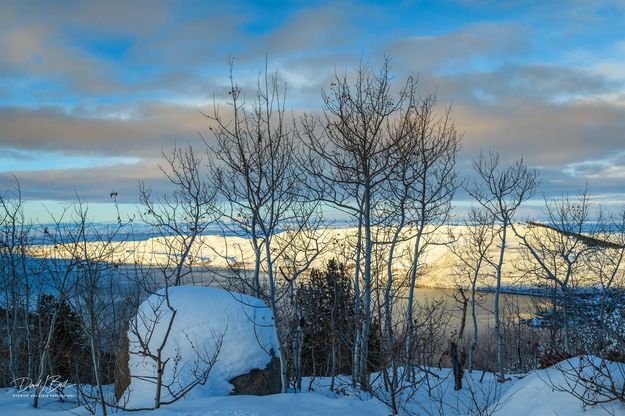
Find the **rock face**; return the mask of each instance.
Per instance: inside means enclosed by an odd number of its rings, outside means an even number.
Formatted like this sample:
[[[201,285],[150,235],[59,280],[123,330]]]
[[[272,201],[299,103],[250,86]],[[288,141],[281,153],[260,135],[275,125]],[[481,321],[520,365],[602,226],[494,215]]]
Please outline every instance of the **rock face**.
[[[278,358],[274,356],[267,367],[263,370],[257,369],[252,369],[249,373],[238,376],[228,381],[234,386],[233,395],[263,395],[276,394],[281,392],[280,364]]]
[[[263,395],[280,392],[280,370],[277,341],[270,309],[259,299],[218,289],[192,286],[171,287],[167,293],[168,300],[164,302],[165,292],[157,292],[142,303],[135,318],[130,323],[126,338],[122,337],[117,355],[115,392],[117,399],[129,409],[152,407],[156,396],[157,365],[154,357],[161,346],[161,360],[166,363],[162,375],[163,385],[183,390],[199,378],[197,374],[209,369],[208,378],[202,383],[196,383],[191,390],[185,393],[185,397],[193,398],[234,394]],[[171,388],[162,387],[161,403],[165,403],[176,397]]]
[[[128,338],[127,331],[124,331],[120,336],[119,344],[117,350],[115,358],[115,366],[114,371],[115,387],[114,391],[116,400],[119,400],[130,384],[130,377],[128,365],[129,358],[128,343]]]

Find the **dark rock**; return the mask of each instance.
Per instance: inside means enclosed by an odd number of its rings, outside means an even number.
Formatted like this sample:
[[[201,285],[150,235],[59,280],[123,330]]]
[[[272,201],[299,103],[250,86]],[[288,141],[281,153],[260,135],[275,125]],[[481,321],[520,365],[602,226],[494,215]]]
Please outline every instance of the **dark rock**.
[[[119,343],[115,360],[114,376],[115,380],[115,398],[119,401],[125,391],[130,384],[131,381],[129,368],[129,341],[127,333],[127,330],[123,330],[120,336]]]
[[[238,376],[228,381],[235,386],[232,395],[266,395],[280,393],[281,389],[280,364],[278,357],[272,356],[272,359],[265,369],[252,369],[249,373]]]

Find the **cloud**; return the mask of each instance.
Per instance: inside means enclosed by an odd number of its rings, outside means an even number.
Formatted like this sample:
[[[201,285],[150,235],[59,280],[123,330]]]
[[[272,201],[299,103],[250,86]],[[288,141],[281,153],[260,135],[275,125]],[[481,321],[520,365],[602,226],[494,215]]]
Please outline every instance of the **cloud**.
[[[281,26],[263,38],[259,39],[261,45],[265,42],[267,53],[294,54],[298,57],[307,56],[312,50],[317,51],[327,49],[331,51],[341,50],[354,43],[355,37],[359,35],[361,31],[355,28],[351,18],[356,10],[334,5],[304,9],[296,13]],[[262,49],[255,46],[255,49],[263,54]]]
[[[17,175],[25,200],[56,200],[71,201],[76,200],[77,196],[91,202],[106,202],[110,200],[110,192],[115,191],[119,193],[118,202],[123,203],[138,203],[138,184],[140,180],[145,180],[149,184],[154,185],[154,192],[158,194],[168,189],[156,160],[149,160],[134,164],[125,164],[113,166],[76,169],[52,169],[44,171],[29,171],[21,172]],[[8,189],[13,186],[14,178],[10,172],[0,172],[0,189]]]
[[[574,177],[581,177],[605,180],[617,180],[622,181],[625,177],[625,151],[616,153],[618,154],[606,157],[602,159],[590,160],[579,162],[571,163],[565,166],[564,172]]]
[[[496,61],[508,60],[513,56],[527,49],[529,45],[528,40],[531,31],[529,27],[518,24],[503,24],[481,23],[459,29],[455,31],[438,35],[417,36],[407,37],[391,43],[385,47],[385,51],[392,56],[402,65],[403,69],[413,72],[421,72],[430,73],[443,70],[456,73],[470,72],[476,65],[485,64],[485,57]]]
[[[621,123],[625,116],[625,110],[601,104],[581,104],[553,105],[536,102],[531,104],[512,108],[498,108],[494,105],[474,103],[470,105],[466,103],[456,105],[454,109],[457,125],[465,132],[464,141],[465,151],[476,153],[481,148],[496,150],[509,157],[525,156],[527,160],[540,166],[555,166],[572,163],[623,149],[623,137],[625,137],[625,126]]]
[[[152,103],[139,106],[115,108],[107,107],[90,111],[88,116],[65,111],[57,107],[48,107],[33,109],[0,107],[0,147],[33,150],[51,150],[69,153],[117,155],[152,156],[159,155],[162,149],[171,147],[176,140],[182,143],[199,141],[198,133],[208,130],[207,120],[201,114],[199,109],[161,103]]]
[[[96,60],[76,50],[66,46],[60,46],[61,42],[57,38],[57,34],[49,27],[41,25],[24,26],[14,25],[0,29],[0,48],[3,52],[0,56],[0,74],[21,78],[25,77],[44,78],[58,82],[72,89],[84,90],[92,92],[102,91],[107,88],[119,88],[118,82],[112,77],[107,74],[108,65],[101,64]]]
[[[354,68],[362,58],[374,65],[390,55],[396,82],[418,72],[423,92],[437,91],[441,108],[452,102],[457,127],[465,133],[461,162],[465,174],[469,160],[483,148],[499,151],[504,158],[524,157],[541,168],[548,192],[570,189],[589,178],[604,192],[617,192],[625,164],[619,155],[625,150],[625,78],[621,71],[625,48],[619,20],[623,15],[623,4],[601,2],[559,2],[553,3],[469,1],[462,4],[442,2],[437,12],[408,3],[390,6],[377,4],[316,2],[275,8],[242,2],[208,7],[156,1],[59,3],[47,8],[40,3],[6,1],[0,14],[0,111],[0,148],[17,161],[25,152],[59,152],[74,156],[131,157],[143,160],[139,165],[76,169],[23,172],[25,185],[32,185],[38,197],[70,198],[77,187],[96,199],[106,194],[110,180],[118,187],[124,179],[133,184],[143,175],[154,175],[153,165],[163,149],[171,148],[174,141],[199,143],[198,133],[208,133],[208,121],[200,114],[214,99],[225,100],[228,80],[225,59],[230,52],[236,56],[235,76],[249,97],[269,54],[269,68],[278,68],[288,85],[287,105],[296,113],[321,110],[320,88],[327,87],[335,71]]]
[[[189,82],[197,82],[202,79],[202,66],[219,60],[220,66],[229,51],[222,49],[224,37],[235,42],[238,27],[245,19],[222,6],[197,10],[185,9],[177,19],[178,8],[167,2],[141,1],[125,2],[121,1],[74,3],[57,3],[47,8],[44,4],[7,1],[3,3],[3,11],[0,23],[0,84],[4,78],[14,85],[17,79],[22,86],[28,86],[34,96],[50,99],[79,101],[89,99],[94,100],[132,93],[152,94],[172,91],[177,86],[167,81],[185,71]],[[114,53],[121,43],[124,49],[112,58],[100,52],[101,45],[110,45]],[[17,100],[17,93],[10,97]]]

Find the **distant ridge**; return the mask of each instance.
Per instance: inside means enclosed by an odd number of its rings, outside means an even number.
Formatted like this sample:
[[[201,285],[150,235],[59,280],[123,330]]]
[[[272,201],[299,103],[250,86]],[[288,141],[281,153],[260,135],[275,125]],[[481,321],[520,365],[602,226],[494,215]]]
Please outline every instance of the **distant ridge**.
[[[616,249],[625,249],[625,245],[622,245],[588,236],[582,234],[569,231],[562,230],[554,226],[549,225],[542,223],[531,221],[529,221],[527,225],[532,226],[541,227],[555,231],[567,236],[575,238],[581,241],[585,244],[590,247],[598,247]]]

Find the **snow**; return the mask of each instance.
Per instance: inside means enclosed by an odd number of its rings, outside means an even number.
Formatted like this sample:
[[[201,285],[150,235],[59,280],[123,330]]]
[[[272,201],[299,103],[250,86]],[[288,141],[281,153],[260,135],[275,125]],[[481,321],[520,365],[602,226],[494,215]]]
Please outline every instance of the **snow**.
[[[625,415],[625,405],[615,401],[596,406],[584,407],[581,401],[568,392],[573,388],[579,394],[585,392],[577,377],[571,375],[581,369],[582,373],[589,377],[596,376],[595,372],[590,370],[588,363],[592,362],[596,365],[602,365],[600,360],[595,357],[575,357],[543,370],[534,371],[516,383],[500,400],[501,405],[495,414],[499,416],[539,416],[550,415],[583,416],[616,415]],[[603,361],[607,367],[608,372],[616,378],[618,388],[624,385],[625,364]]]
[[[186,401],[172,405],[155,412],[149,411],[142,412],[120,413],[131,415],[144,415],[167,416],[173,415],[216,416],[292,416],[296,415],[307,416],[360,416],[364,415],[379,416],[388,416],[388,409],[382,404],[372,399],[362,401],[356,398],[345,397],[336,399],[313,393],[305,393],[303,394],[279,394],[268,396],[242,396],[214,397],[190,401]]]
[[[32,406],[32,398],[22,397],[14,397],[18,394],[15,389],[9,388],[2,388],[0,391],[0,414],[8,416],[31,416],[40,414],[47,416],[66,415],[70,409],[75,408],[75,405],[66,403],[66,404],[61,403],[55,398],[41,398],[40,408],[36,411]]]
[[[400,414],[418,414],[452,416],[486,414],[497,416],[546,416],[550,415],[573,416],[625,415],[625,406],[615,401],[599,406],[584,408],[579,400],[567,392],[558,391],[558,387],[568,387],[563,371],[578,368],[582,358],[576,357],[545,370],[536,370],[526,375],[512,376],[504,383],[497,383],[493,375],[487,372],[482,379],[482,372],[465,373],[464,388],[460,392],[453,391],[453,378],[449,369],[423,368],[416,377],[424,382],[416,389],[404,391],[404,398],[411,398],[402,404]],[[381,401],[363,392],[352,389],[349,377],[341,376],[336,379],[336,391],[329,391],[330,378],[326,377],[304,380],[305,390],[310,385],[314,391],[263,396],[238,396],[196,397],[190,400],[182,400],[153,411],[125,412],[114,412],[119,415],[190,416],[357,416],[363,415],[380,416],[390,414],[389,409]],[[64,414],[87,415],[87,410],[69,402],[62,403],[50,398],[42,399],[42,408],[34,412],[29,398],[13,397],[15,389],[0,389],[0,414],[14,416],[34,415],[53,416]],[[625,373],[625,364],[606,362],[607,369],[616,376],[616,381],[622,384]],[[382,381],[378,374],[371,374],[372,382],[378,388],[374,395],[384,400],[381,390]],[[594,357],[585,357],[586,362],[596,362]],[[427,374],[429,379],[422,378]]]
[[[441,415],[452,416],[484,414],[487,409],[496,403],[499,397],[514,385],[518,378],[512,377],[511,381],[503,384],[496,381],[496,376],[491,373],[487,373],[483,375],[481,371],[466,372],[463,381],[463,389],[459,391],[454,391],[454,380],[452,370],[447,368],[424,367],[416,370],[415,379],[420,382],[416,387],[412,387],[406,381],[399,391],[396,400],[397,407],[401,415]],[[382,374],[378,373],[372,373],[370,378],[372,386],[372,394],[382,402],[391,403],[391,395],[385,390]],[[335,382],[337,387],[334,391],[350,396],[365,398],[369,397],[362,392],[351,388],[351,378],[342,376]],[[335,394],[329,391],[330,379],[326,377],[312,379],[311,385],[314,390],[330,395]],[[306,379],[303,384],[307,387],[311,380]],[[402,370],[400,367],[398,378],[401,379]]]
[[[113,415],[187,416],[329,416],[385,416],[389,414],[387,408],[381,403],[373,399],[363,400],[351,397],[342,397],[334,398],[315,393],[304,393],[302,394],[279,394],[267,396],[233,396],[198,398],[191,400],[183,400],[156,410],[129,412],[114,411]],[[44,405],[38,410],[32,409],[29,399],[17,398],[13,397],[14,389],[0,389],[0,414],[10,416],[53,416],[71,414],[78,416],[85,416],[89,414],[85,408],[76,406],[70,403],[60,403],[56,401],[44,401]]]
[[[499,383],[496,376],[490,372],[483,375],[481,371],[465,372],[463,380],[463,390],[454,391],[454,381],[451,369],[423,368],[417,372],[416,379],[422,381],[418,387],[404,389],[397,399],[400,414],[411,415],[430,415],[459,416],[487,414],[497,416],[595,416],[604,415],[625,416],[625,405],[615,401],[597,406],[584,407],[581,401],[566,391],[573,386],[579,394],[585,391],[571,370],[577,371],[582,367],[585,377],[597,379],[597,373],[591,369],[590,362],[598,367],[605,364],[602,372],[613,375],[617,388],[621,387],[625,381],[625,364],[611,362],[587,356],[569,359],[547,369],[534,371],[526,375],[508,375],[506,383]],[[390,404],[390,398],[383,388],[383,381],[380,374],[371,374],[374,396]],[[349,377],[339,377],[337,390],[349,396],[360,397],[367,397],[363,392],[353,391]],[[330,378],[315,378],[311,383],[312,388],[327,395],[333,395],[328,390]],[[306,387],[311,382],[308,378],[304,383]]]
[[[205,384],[196,386],[184,399],[191,399],[201,397],[228,395],[234,387],[227,381],[239,375],[247,373],[253,369],[264,369],[279,349],[273,327],[271,311],[262,301],[253,297],[214,288],[194,286],[169,287],[169,302],[176,312],[169,337],[162,352],[162,360],[170,359],[164,372],[164,386],[173,383],[180,388],[189,384],[195,379],[194,371],[205,369],[208,364],[197,361],[200,356],[210,359],[218,349],[217,359]],[[129,396],[128,406],[135,407],[152,406],[154,400],[156,368],[154,359],[137,354],[141,349],[140,340],[148,340],[149,349],[155,353],[164,340],[172,313],[166,306],[163,288],[140,305],[136,321],[136,330],[130,329],[128,333],[130,354],[129,365],[132,381],[126,392]],[[171,400],[170,394],[164,390],[162,401]],[[221,348],[217,347],[221,338]]]

